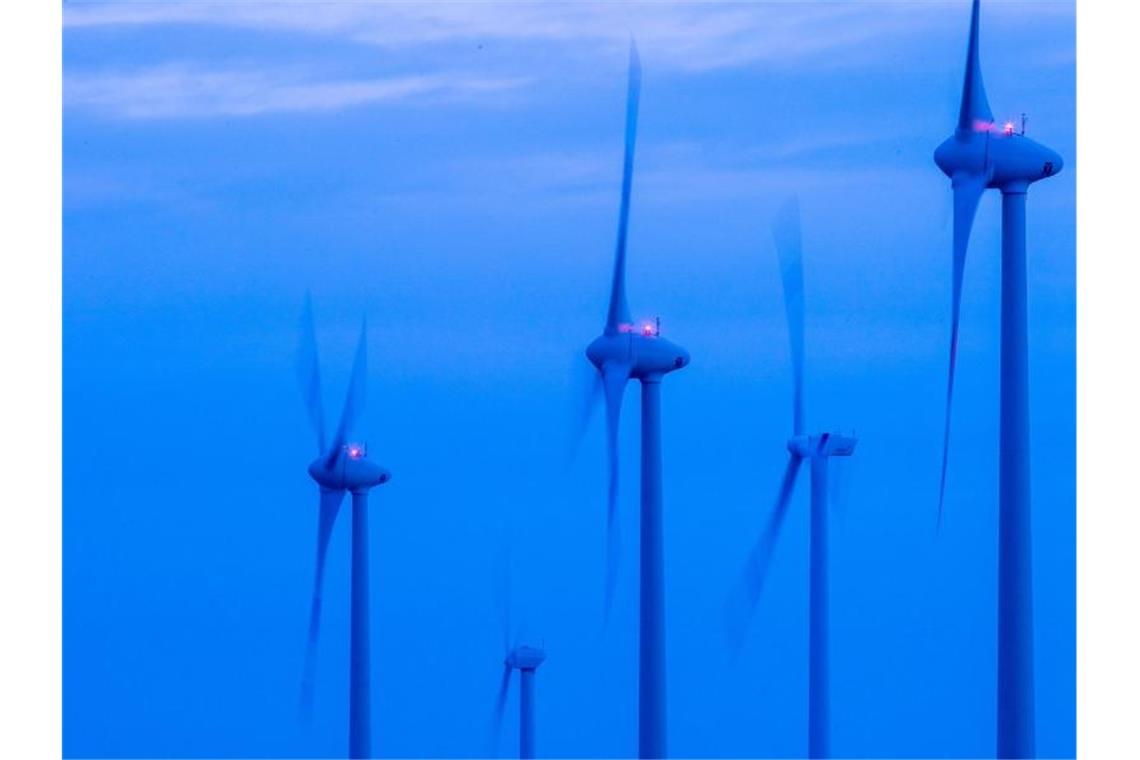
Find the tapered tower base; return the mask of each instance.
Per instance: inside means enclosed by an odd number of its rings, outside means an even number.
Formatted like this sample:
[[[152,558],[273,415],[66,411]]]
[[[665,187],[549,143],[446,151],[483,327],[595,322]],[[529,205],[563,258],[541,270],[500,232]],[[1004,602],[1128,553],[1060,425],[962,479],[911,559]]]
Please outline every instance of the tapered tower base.
[[[353,492],[351,590],[351,604],[349,726],[349,757],[354,758],[371,758],[370,705],[370,627],[369,594],[368,517],[368,491]]]
[[[642,379],[642,445],[640,611],[639,704],[639,758],[666,758],[666,688],[661,469],[660,377]]]
[[[1027,320],[1026,244],[1025,239],[1026,184],[1021,183],[1002,189],[1002,275],[999,487],[997,756],[1001,758],[1030,758],[1035,756],[1033,597],[1031,547]]]

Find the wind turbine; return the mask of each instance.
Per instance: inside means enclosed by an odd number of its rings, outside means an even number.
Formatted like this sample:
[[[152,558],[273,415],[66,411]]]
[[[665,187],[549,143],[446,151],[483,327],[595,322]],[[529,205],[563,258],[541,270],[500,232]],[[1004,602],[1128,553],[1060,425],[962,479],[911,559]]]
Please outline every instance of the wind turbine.
[[[811,501],[810,505],[808,757],[817,758],[829,757],[829,652],[828,629],[829,600],[828,557],[828,465],[831,457],[847,457],[853,453],[857,439],[838,432],[804,434],[803,409],[803,365],[804,325],[802,251],[798,203],[793,199],[782,207],[773,226],[773,234],[779,258],[793,370],[793,435],[787,442],[789,457],[776,503],[767,523],[752,549],[741,577],[738,611],[738,626],[741,630],[756,607],[770,564],[771,556],[782,528],[801,464],[806,458],[810,463]]]
[[[535,728],[534,717],[535,675],[537,668],[547,659],[543,647],[520,643],[509,650],[504,660],[504,668],[496,705],[494,726],[497,735],[500,726],[509,690],[512,670],[518,670],[520,675],[520,692],[519,757],[525,759],[535,757]]]
[[[1030,526],[1027,307],[1025,220],[1028,185],[1059,172],[1064,162],[1056,152],[1014,131],[1012,122],[997,129],[984,89],[979,61],[979,1],[973,2],[961,107],[955,133],[936,149],[933,160],[952,181],[954,201],[952,322],[939,505],[940,522],[945,492],[951,411],[963,275],[970,230],[983,191],[992,187],[1002,192],[999,507],[997,727],[997,756],[1002,757],[1032,757],[1035,753],[1031,544]]]
[[[520,675],[520,689],[519,758],[535,758],[535,734],[534,711],[535,671],[546,659],[545,648],[525,643],[512,643],[510,620],[510,563],[509,555],[506,564],[506,591],[503,602],[502,613],[505,656],[503,662],[504,666],[492,723],[492,747],[494,747],[500,730],[511,680],[512,670],[518,670]]]
[[[319,366],[311,302],[307,297],[302,322],[302,335],[299,354],[299,373],[303,395],[318,442],[318,457],[308,466],[308,473],[320,488],[315,577],[312,595],[308,643],[302,693],[302,709],[308,711],[312,700],[312,685],[319,634],[324,571],[332,530],[346,491],[352,494],[350,678],[349,704],[349,757],[366,758],[371,756],[370,710],[370,648],[368,536],[368,495],[370,488],[389,481],[391,473],[367,457],[367,446],[351,440],[356,419],[364,404],[366,392],[366,322],[362,324],[344,408],[332,441],[326,446]]]
[[[616,518],[618,491],[618,436],[621,401],[626,384],[632,379],[640,380],[642,401],[639,675],[639,757],[666,757],[666,733],[665,724],[666,690],[663,573],[660,383],[665,374],[688,365],[690,356],[685,349],[661,336],[659,322],[635,325],[631,319],[625,289],[626,245],[640,83],[640,66],[636,47],[631,40],[622,186],[617,242],[609,303],[603,333],[588,346],[586,355],[597,371],[593,400],[600,390],[605,402],[609,474],[607,513],[607,557],[605,607],[608,616],[616,580],[618,538]]]

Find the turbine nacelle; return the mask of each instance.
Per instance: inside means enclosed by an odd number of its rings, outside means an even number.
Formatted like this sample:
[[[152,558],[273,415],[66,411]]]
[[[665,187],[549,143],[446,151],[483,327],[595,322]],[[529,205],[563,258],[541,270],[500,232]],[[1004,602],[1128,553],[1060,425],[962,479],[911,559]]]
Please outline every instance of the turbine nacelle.
[[[523,644],[511,649],[504,662],[507,667],[522,670],[528,670],[532,671],[538,668],[546,659],[545,651],[541,648]]]
[[[1019,188],[1058,173],[1063,166],[1063,160],[1055,151],[1019,133],[1013,132],[1008,126],[1004,130],[990,124],[971,131],[958,130],[956,134],[946,140],[935,150],[934,159],[941,170],[951,178],[963,172],[976,175],[985,174],[987,178],[986,187],[1000,189]]]
[[[821,458],[835,456],[852,456],[858,438],[837,433],[823,433],[819,435],[801,435],[790,438],[787,443],[787,448],[793,455],[803,458]]]
[[[640,326],[622,324],[617,331],[606,333],[596,339],[588,346],[586,356],[601,371],[606,364],[612,363],[630,366],[629,377],[640,379],[655,378],[686,366],[690,360],[689,353],[677,344],[660,336],[658,328],[653,322]]]
[[[344,445],[331,464],[326,456],[317,457],[308,467],[309,474],[320,487],[327,490],[348,490],[352,492],[360,492],[385,483],[390,479],[390,472],[379,464],[367,458],[366,448],[362,444],[350,443]]]

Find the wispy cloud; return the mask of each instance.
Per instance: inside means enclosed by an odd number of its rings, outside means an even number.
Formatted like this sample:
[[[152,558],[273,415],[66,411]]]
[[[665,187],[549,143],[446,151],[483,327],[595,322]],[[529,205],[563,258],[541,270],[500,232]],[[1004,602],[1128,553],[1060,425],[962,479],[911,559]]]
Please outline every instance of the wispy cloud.
[[[460,40],[569,43],[590,48],[624,46],[632,32],[660,65],[683,70],[705,70],[736,66],[758,61],[796,61],[822,65],[839,65],[839,59],[827,53],[859,53],[868,41],[884,35],[913,32],[917,26],[941,23],[951,17],[945,4],[887,3],[695,3],[577,2],[549,3],[435,2],[429,3],[198,2],[192,3],[71,5],[65,11],[64,22],[69,29],[166,25],[203,25],[339,36],[359,43],[390,47],[403,47]]]
[[[65,104],[69,107],[88,109],[108,115],[133,119],[152,119],[230,116],[235,117],[298,111],[331,111],[364,104],[399,101],[417,98],[454,99],[513,89],[525,83],[523,78],[482,78],[465,75],[442,74],[356,79],[320,79],[301,69],[237,70],[213,70],[178,64],[122,72],[75,74],[65,80]]]
[[[528,46],[515,60],[526,61],[526,77],[541,78],[552,65],[560,71],[585,72],[600,55],[618,59],[631,34],[637,38],[647,65],[655,71],[697,72],[756,65],[772,68],[848,69],[881,61],[883,40],[919,39],[932,28],[964,32],[967,17],[962,2],[859,2],[672,3],[668,2],[406,2],[208,1],[202,2],[72,3],[65,7],[64,24],[69,35],[104,29],[127,34],[160,28],[195,27],[227,28],[259,35],[285,34],[404,52],[445,45],[506,44]],[[241,68],[223,69],[207,57],[137,69],[104,71],[69,70],[65,93],[66,104],[125,118],[244,116],[274,112],[332,110],[372,103],[424,97],[469,97],[514,88],[523,83],[509,72],[433,73],[362,78],[359,69],[347,78],[321,78],[284,65],[271,56],[260,62],[248,59]],[[1004,23],[1073,13],[1070,2],[1006,2],[987,5],[987,22]],[[488,56],[484,66],[501,65],[502,58]],[[1068,42],[1061,51],[1072,56]]]

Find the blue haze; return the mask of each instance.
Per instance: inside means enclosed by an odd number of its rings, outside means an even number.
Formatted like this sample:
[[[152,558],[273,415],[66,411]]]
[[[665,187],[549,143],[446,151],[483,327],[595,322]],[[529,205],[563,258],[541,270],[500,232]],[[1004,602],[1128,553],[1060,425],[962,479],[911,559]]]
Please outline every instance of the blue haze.
[[[629,299],[635,317],[655,316],[694,360],[663,383],[670,748],[676,756],[797,756],[806,752],[807,482],[803,478],[746,644],[734,659],[724,641],[723,603],[775,497],[791,426],[791,378],[778,269],[767,223],[788,193],[799,193],[804,225],[807,426],[852,428],[861,438],[854,458],[837,464],[832,544],[832,748],[842,756],[990,756],[994,741],[1000,196],[983,197],[968,257],[945,522],[934,532],[950,308],[950,187],[930,156],[955,123],[970,6],[953,4],[424,6],[66,4],[64,36],[64,749],[67,757],[266,757],[343,754],[346,744],[349,520],[343,512],[332,543],[313,723],[295,721],[313,567],[317,493],[304,468],[316,452],[293,370],[302,298],[313,292],[329,417],[339,415],[361,314],[370,318],[369,400],[359,428],[394,480],[372,493],[374,745],[381,756],[483,756],[502,660],[503,565],[510,557],[512,620],[548,648],[536,687],[539,755],[587,757],[635,754],[638,390],[628,390],[622,424],[622,568],[613,617],[602,629],[605,475],[601,414],[570,456],[587,345],[603,322],[617,216],[628,31],[638,35],[644,73],[630,228]],[[1030,190],[1028,230],[1038,749],[1043,756],[1075,755],[1075,19],[1073,3],[983,3],[981,56],[987,91],[999,120],[1029,112],[1028,132],[1065,156],[1065,171]],[[516,690],[497,752],[514,752]],[[383,95],[375,82],[396,77],[408,91]]]

